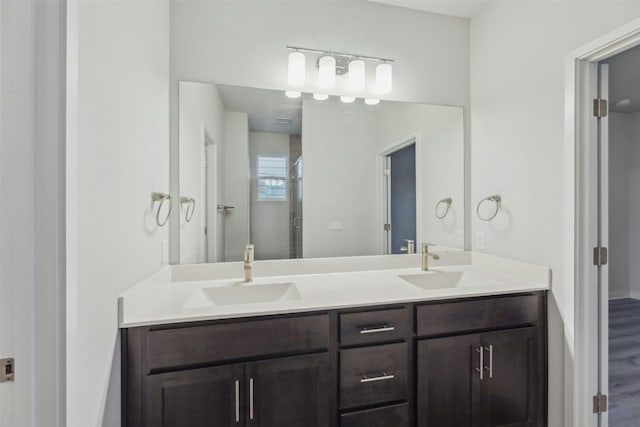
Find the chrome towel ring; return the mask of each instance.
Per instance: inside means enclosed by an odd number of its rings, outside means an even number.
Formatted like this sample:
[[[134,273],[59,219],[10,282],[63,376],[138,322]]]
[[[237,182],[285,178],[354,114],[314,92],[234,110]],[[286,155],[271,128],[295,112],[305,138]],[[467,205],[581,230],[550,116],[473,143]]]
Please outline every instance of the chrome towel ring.
[[[168,221],[170,216],[172,206],[171,201],[171,195],[165,193],[153,192],[151,195],[152,203],[160,202],[156,212],[156,221],[157,225],[161,227],[165,225]],[[165,217],[164,221],[160,221],[160,213],[162,208],[165,201],[168,201],[169,207]]]
[[[185,220],[187,223],[190,222],[193,216],[195,210],[195,206],[196,202],[194,198],[182,196],[180,199],[181,206],[185,204],[187,204],[187,206],[185,214]]]
[[[483,221],[490,221],[494,219],[497,215],[500,209],[501,203],[501,195],[493,195],[484,198],[478,203],[476,211],[479,219]],[[491,202],[495,204],[495,209],[493,213],[487,217],[483,217],[480,213],[480,208],[484,202]]]
[[[447,215],[449,211],[452,204],[452,198],[444,198],[437,202],[435,209],[435,213],[437,218],[440,219],[444,219]],[[439,210],[441,205],[444,205],[443,212],[442,214],[439,214]]]

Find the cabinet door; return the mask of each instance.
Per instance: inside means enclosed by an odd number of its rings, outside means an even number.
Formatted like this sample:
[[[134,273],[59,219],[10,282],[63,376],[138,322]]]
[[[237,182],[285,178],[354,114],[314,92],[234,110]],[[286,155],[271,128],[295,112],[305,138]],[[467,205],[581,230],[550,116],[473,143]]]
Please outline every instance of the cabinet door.
[[[335,394],[335,388],[331,384],[329,368],[329,358],[327,354],[281,358],[247,364],[245,373],[246,395],[247,408],[245,412],[247,426],[274,427],[294,426],[315,427],[328,427],[330,420],[330,400]]]
[[[147,376],[147,391],[148,395],[145,426],[179,427],[177,426],[202,427],[208,426],[215,427],[237,427],[243,424],[243,401],[240,394],[243,381],[243,365],[233,365],[228,366],[188,370]]]
[[[540,379],[544,374],[544,369],[539,370],[537,351],[536,328],[530,327],[482,334],[482,342],[485,353],[485,378],[482,382],[481,402],[483,425],[493,427],[522,427],[537,426],[539,421],[540,389]]]
[[[418,342],[418,353],[417,368],[418,374],[417,383],[418,427],[470,427],[479,425],[478,411],[480,384],[480,374],[477,369],[481,368],[480,361],[480,334],[458,336],[423,340]]]

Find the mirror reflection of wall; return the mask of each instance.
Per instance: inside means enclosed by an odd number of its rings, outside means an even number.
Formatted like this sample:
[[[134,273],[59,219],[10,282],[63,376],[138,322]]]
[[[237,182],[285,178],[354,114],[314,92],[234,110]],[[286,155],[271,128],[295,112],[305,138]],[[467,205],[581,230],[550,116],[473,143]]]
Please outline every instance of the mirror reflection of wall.
[[[182,263],[240,261],[244,245],[254,243],[256,259],[310,258],[404,253],[407,240],[413,240],[417,249],[422,242],[438,244],[438,250],[462,250],[464,246],[464,146],[462,108],[385,101],[373,106],[357,103],[346,104],[334,99],[318,101],[306,96],[296,99],[287,98],[279,91],[202,83],[180,82],[179,102],[180,152],[180,194],[197,200],[194,215],[188,219],[188,204],[182,205],[180,232],[180,258]],[[436,211],[439,200],[452,200],[444,217],[439,218]],[[394,166],[392,159],[407,151],[412,154]]]

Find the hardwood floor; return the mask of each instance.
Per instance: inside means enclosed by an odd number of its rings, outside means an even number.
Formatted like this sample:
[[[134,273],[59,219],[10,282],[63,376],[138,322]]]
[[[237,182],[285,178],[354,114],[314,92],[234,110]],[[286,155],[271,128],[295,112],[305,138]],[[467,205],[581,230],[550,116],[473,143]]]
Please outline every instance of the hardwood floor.
[[[640,300],[628,299],[619,299],[609,301],[609,423],[610,427],[638,427],[640,423]]]

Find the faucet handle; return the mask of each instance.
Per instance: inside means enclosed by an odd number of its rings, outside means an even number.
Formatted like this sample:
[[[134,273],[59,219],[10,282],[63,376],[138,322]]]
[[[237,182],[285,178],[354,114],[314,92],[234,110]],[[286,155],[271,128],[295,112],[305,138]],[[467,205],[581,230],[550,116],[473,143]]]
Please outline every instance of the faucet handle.
[[[422,243],[422,251],[424,252],[428,252],[428,247],[431,246],[437,246],[436,244],[430,243]]]
[[[247,262],[252,262],[254,259],[254,245],[252,244],[247,244],[244,251],[244,261]]]

